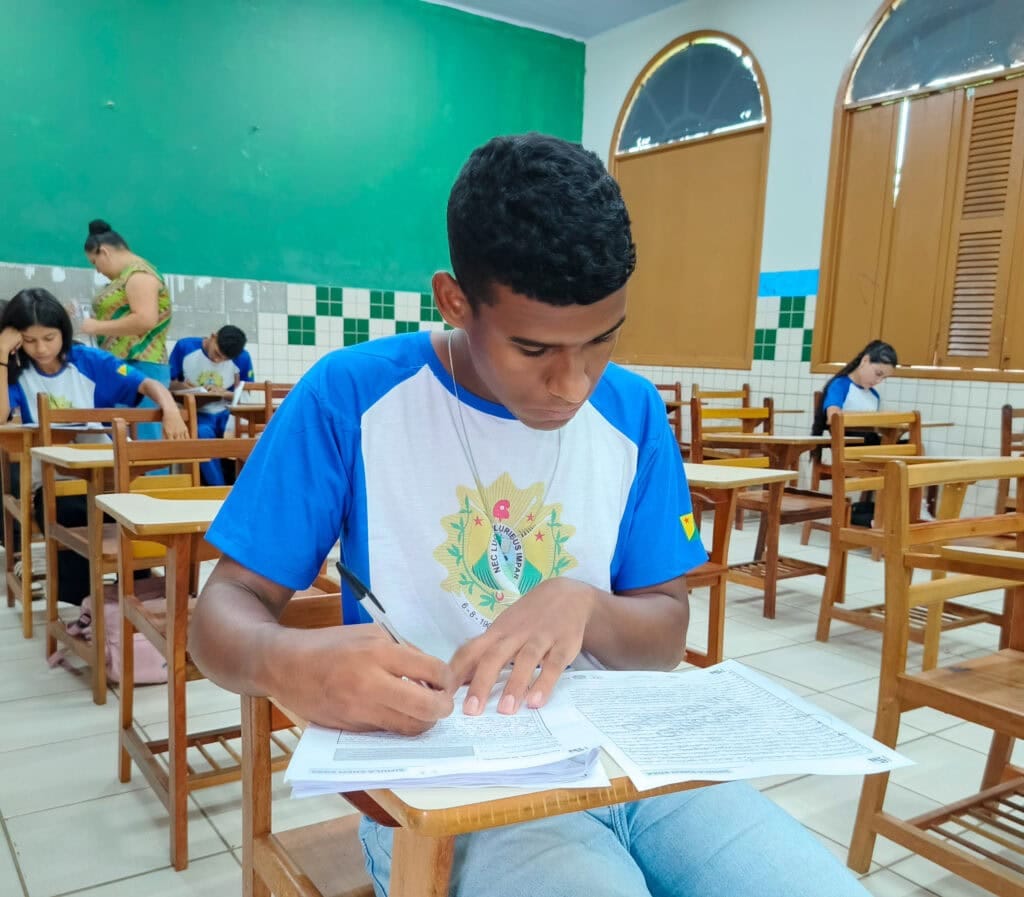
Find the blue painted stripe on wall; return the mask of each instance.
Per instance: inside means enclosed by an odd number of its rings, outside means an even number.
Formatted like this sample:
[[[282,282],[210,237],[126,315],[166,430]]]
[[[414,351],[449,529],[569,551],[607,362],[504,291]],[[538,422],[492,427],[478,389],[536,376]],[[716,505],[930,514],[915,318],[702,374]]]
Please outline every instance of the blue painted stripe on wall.
[[[819,269],[806,269],[789,271],[771,272],[762,272],[759,279],[758,296],[798,296],[817,295],[818,289]]]

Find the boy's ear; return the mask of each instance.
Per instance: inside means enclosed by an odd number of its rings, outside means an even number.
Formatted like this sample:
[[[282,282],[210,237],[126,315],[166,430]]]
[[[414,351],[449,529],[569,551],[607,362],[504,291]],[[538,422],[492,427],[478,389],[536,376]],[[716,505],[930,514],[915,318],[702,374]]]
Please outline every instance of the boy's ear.
[[[457,329],[462,329],[473,314],[473,309],[457,281],[448,272],[436,272],[431,280],[434,301],[445,322]]]

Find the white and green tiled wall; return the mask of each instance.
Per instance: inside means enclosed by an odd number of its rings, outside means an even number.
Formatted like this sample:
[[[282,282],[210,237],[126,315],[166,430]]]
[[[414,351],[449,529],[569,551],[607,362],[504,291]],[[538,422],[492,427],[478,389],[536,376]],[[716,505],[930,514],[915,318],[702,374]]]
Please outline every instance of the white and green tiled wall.
[[[445,329],[429,292],[385,289],[388,285],[349,286],[330,284],[298,284],[167,274],[173,305],[171,338],[209,334],[228,322],[246,331],[257,379],[295,381],[319,358],[331,350],[396,333]],[[694,382],[708,388],[734,388],[749,382],[756,404],[765,396],[773,396],[777,408],[801,409],[803,413],[781,415],[776,419],[779,433],[807,433],[810,427],[812,394],[825,383],[825,375],[811,375],[809,363],[817,296],[817,270],[762,273],[756,309],[753,360],[749,370],[733,370],[639,366],[634,369],[655,382],[682,382],[686,393]],[[999,408],[1006,403],[1024,407],[1024,384],[926,380],[898,377],[883,384],[883,402],[889,407],[919,408],[925,420],[957,422],[958,426],[926,430],[926,446],[932,454],[969,455],[998,454]],[[106,280],[88,268],[0,263],[0,300],[28,286],[44,286],[63,301],[87,302]],[[980,507],[992,507],[993,496],[969,496]]]

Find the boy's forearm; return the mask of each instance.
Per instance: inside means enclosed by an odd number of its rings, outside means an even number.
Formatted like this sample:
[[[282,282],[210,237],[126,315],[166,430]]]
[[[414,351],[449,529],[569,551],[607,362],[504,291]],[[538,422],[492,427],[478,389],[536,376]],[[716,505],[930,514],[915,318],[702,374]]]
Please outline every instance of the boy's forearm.
[[[684,658],[689,615],[688,598],[684,581],[665,584],[666,591],[633,592],[626,594],[599,593],[584,636],[583,649],[609,668],[667,670],[675,668]]]

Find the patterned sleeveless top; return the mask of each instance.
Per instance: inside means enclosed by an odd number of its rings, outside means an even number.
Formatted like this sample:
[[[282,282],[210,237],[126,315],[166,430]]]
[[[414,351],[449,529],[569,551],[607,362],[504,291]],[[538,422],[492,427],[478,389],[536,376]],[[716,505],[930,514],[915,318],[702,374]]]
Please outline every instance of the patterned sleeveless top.
[[[148,332],[140,336],[118,335],[96,335],[96,342],[98,347],[126,360],[165,364],[169,361],[166,346],[167,333],[171,318],[171,304],[169,292],[162,276],[147,262],[141,260],[126,267],[94,298],[92,305],[94,317],[102,321],[117,320],[131,311],[126,294],[127,281],[135,273],[144,272],[154,275],[161,282],[158,297],[158,319],[156,325]]]

